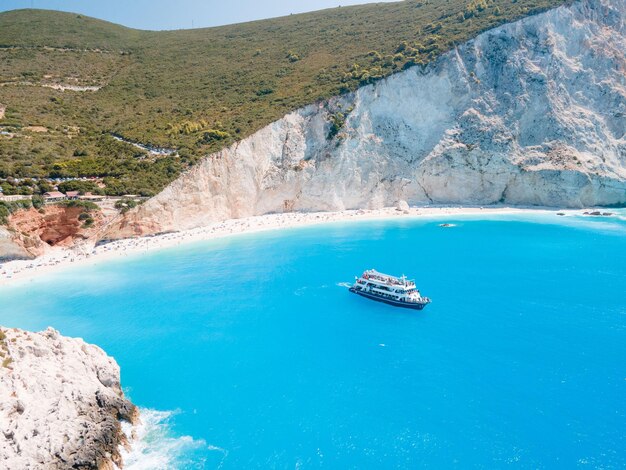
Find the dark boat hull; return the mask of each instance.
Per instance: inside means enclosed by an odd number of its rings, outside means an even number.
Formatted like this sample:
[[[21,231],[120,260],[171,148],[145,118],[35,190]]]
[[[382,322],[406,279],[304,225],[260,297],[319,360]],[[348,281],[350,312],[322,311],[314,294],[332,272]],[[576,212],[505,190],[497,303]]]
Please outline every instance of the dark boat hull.
[[[394,306],[398,307],[411,309],[416,310],[422,310],[428,303],[410,303],[406,302],[398,301],[377,296],[363,291],[357,290],[352,287],[348,291],[372,300],[388,304]]]

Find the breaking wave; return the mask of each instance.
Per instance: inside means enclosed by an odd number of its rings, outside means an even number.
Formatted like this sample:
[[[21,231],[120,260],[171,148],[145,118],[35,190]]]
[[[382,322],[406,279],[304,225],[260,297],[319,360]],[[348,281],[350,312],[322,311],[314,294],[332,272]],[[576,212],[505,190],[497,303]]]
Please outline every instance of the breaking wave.
[[[140,423],[134,426],[128,423],[123,423],[123,430],[129,440],[130,448],[121,450],[122,457],[125,470],[168,470],[174,468],[205,468],[206,461],[208,452],[219,450],[226,459],[227,451],[213,446],[208,446],[204,440],[193,438],[189,436],[177,436],[172,432],[171,419],[176,413],[159,411],[147,409],[140,409]]]

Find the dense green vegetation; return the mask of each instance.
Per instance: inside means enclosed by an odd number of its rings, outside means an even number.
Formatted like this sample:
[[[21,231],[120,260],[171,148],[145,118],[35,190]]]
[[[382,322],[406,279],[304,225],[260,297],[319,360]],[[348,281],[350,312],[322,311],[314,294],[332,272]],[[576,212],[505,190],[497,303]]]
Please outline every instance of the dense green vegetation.
[[[344,7],[299,15],[216,28],[162,32],[138,31],[74,14],[36,10],[20,10],[0,14],[0,116],[0,132],[0,178],[103,176],[109,194],[153,194],[202,156],[231,144],[296,108],[365,85],[408,67],[422,65],[484,30],[557,5],[565,0],[408,0],[403,2]],[[115,139],[110,134],[122,135],[128,140],[179,150],[176,155],[153,155],[132,145]],[[103,87],[96,91],[59,91],[46,86]],[[336,115],[329,125],[329,137],[338,134],[344,117]]]
[[[9,202],[5,201],[0,201],[0,225],[6,225],[11,214],[20,210],[27,210],[31,208],[42,209],[45,203],[44,198],[36,194],[32,199],[27,199]],[[94,221],[91,215],[94,211],[101,211],[97,204],[89,201],[72,200],[53,203],[55,206],[76,207],[81,209],[81,217],[78,219],[84,221],[90,226]]]
[[[93,194],[102,194],[103,192],[97,185],[97,184],[91,181],[73,180],[69,180],[61,183],[57,185],[59,191],[63,193],[67,193],[69,191],[77,191],[82,194],[90,192]]]
[[[53,191],[53,186],[44,181],[35,181],[31,179],[25,179],[18,181],[11,178],[8,180],[0,183],[0,187],[4,195],[10,196],[13,195],[20,195],[43,194],[49,191]]]
[[[21,200],[8,202],[4,201],[0,201],[0,225],[5,225],[7,222],[9,216],[13,213],[19,210],[27,210],[34,206],[29,198],[24,200]]]

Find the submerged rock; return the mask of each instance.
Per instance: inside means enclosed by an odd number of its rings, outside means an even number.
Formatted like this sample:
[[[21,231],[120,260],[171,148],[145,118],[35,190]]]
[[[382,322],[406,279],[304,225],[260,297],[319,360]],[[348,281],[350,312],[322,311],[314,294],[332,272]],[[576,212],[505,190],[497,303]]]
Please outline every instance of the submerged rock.
[[[590,211],[585,211],[584,213],[583,211],[583,215],[596,216],[603,216],[608,217],[614,215],[612,212],[593,211],[589,212]]]
[[[120,373],[118,365],[97,346],[87,344],[81,339],[65,338],[52,328],[38,334],[14,329],[0,328],[0,352],[2,363],[0,371],[0,468],[15,469],[111,469],[122,464],[119,449],[126,439],[121,429],[121,420],[132,422],[136,419],[137,409],[124,396],[120,386]]]

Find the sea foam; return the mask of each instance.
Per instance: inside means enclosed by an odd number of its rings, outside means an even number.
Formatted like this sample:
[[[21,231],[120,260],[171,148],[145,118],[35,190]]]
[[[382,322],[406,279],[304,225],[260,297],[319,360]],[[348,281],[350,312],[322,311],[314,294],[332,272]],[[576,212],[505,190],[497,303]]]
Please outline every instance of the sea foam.
[[[189,436],[177,436],[172,432],[171,419],[177,412],[140,409],[140,422],[135,425],[123,423],[122,428],[130,443],[129,449],[122,448],[121,453],[125,470],[164,470],[192,465],[203,469],[202,461],[191,461],[189,456],[196,455],[202,460],[201,454],[203,450],[210,450],[214,448],[207,445],[205,441],[200,439],[194,439]]]

